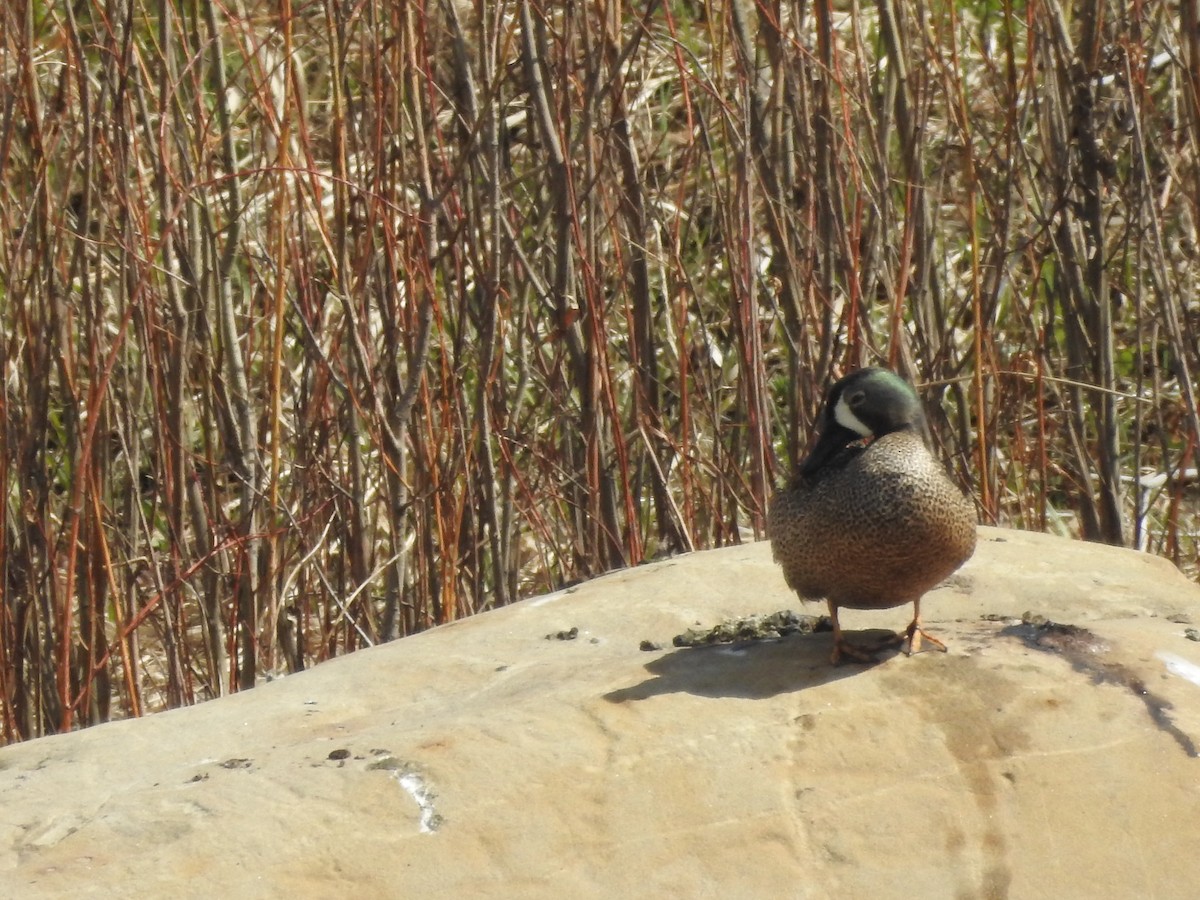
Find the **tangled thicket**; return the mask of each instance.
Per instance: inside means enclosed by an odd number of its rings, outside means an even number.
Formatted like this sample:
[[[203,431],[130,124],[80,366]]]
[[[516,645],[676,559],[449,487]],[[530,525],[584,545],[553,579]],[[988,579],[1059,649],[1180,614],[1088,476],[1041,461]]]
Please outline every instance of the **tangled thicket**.
[[[0,310],[3,320],[0,738],[9,741],[199,699],[656,555],[761,536],[765,498],[804,448],[825,385],[848,366],[877,361],[898,367],[922,387],[937,448],[978,500],[981,519],[1143,547],[1194,567],[1198,516],[1195,492],[1200,313],[1200,39],[1195,2],[880,0],[873,5],[814,2],[413,2],[113,5],[22,0],[4,6],[0,138]]]

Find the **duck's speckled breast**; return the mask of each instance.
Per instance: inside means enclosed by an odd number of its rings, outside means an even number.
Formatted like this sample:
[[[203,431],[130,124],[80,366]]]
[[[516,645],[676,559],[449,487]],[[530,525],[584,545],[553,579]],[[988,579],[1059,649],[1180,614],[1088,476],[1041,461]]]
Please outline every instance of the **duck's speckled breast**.
[[[775,558],[781,564],[788,584],[806,598],[828,597],[838,605],[853,608],[884,608],[914,601],[962,565],[974,551],[976,519],[973,505],[950,479],[915,432],[905,431],[882,436],[838,469],[811,485],[799,485],[775,494],[768,513],[768,532]]]

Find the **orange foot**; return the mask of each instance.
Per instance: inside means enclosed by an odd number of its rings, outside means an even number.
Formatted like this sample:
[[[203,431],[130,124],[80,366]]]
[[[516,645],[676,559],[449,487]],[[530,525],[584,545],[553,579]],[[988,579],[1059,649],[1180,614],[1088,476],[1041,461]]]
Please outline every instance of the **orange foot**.
[[[947,652],[947,646],[940,640],[924,630],[916,618],[907,628],[903,637],[897,636],[901,645],[906,639],[909,645],[905,655],[910,656],[920,651],[922,638],[943,652]]]
[[[871,663],[877,662],[875,651],[879,648],[866,649],[856,646],[839,635],[835,637],[831,660],[832,665],[837,666],[842,662],[843,656],[848,657],[858,662]]]

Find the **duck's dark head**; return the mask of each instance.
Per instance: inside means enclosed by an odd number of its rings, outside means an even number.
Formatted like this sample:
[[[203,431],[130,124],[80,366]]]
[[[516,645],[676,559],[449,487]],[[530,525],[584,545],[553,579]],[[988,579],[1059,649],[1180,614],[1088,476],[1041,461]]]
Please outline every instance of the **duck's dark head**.
[[[819,439],[800,469],[801,479],[811,480],[819,476],[821,470],[832,463],[849,444],[866,439],[872,440],[893,432],[909,429],[923,436],[924,418],[920,402],[912,386],[892,371],[877,366],[858,370],[837,381],[830,390],[821,414]]]

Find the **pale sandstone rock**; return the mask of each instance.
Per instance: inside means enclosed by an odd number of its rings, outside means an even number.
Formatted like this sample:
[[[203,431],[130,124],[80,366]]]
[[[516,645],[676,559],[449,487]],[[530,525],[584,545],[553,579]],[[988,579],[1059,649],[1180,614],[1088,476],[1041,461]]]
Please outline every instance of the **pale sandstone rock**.
[[[788,607],[819,614],[789,593],[765,543],[687,556],[626,571],[349,657],[221,701],[0,750],[0,895],[18,897],[430,897],[1013,898],[1196,897],[1200,876],[1200,644],[1186,639],[1184,617],[1200,625],[1200,591],[1164,561],[1139,553],[984,527],[975,559],[923,604],[923,620],[951,651],[889,656],[876,666],[829,667],[829,634],[690,650],[639,651],[643,638],[663,643],[694,624]],[[847,629],[902,628],[911,609],[842,613]],[[1084,634],[1042,633],[1044,648],[1029,645],[1034,628],[1013,624],[1026,610],[1086,629]],[[575,640],[545,639],[575,626]]]

